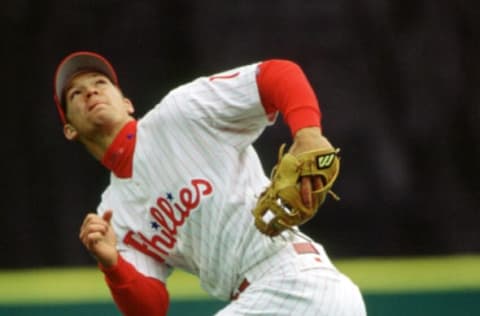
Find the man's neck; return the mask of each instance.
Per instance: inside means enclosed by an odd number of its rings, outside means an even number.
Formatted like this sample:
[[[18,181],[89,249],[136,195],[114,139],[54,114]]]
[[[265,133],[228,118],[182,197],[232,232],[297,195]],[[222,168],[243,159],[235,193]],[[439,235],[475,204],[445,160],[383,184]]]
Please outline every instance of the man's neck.
[[[103,165],[114,173],[118,178],[130,178],[133,173],[133,161],[137,132],[137,122],[133,120],[128,122],[121,130],[107,149],[101,161]]]
[[[103,127],[101,132],[96,132],[94,137],[87,137],[80,140],[84,145],[86,149],[93,157],[99,161],[102,160],[106,152],[117,136],[124,127],[130,122],[134,120],[133,116],[132,118],[126,121],[121,124],[117,124],[111,127]]]

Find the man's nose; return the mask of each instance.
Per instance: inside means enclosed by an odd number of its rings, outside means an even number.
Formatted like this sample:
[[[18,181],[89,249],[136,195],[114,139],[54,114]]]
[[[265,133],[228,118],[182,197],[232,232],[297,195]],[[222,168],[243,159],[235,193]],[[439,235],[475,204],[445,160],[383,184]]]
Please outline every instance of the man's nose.
[[[88,86],[86,93],[87,91],[87,97],[92,97],[90,96],[94,95],[98,94],[98,89],[94,86],[90,86],[89,88]]]

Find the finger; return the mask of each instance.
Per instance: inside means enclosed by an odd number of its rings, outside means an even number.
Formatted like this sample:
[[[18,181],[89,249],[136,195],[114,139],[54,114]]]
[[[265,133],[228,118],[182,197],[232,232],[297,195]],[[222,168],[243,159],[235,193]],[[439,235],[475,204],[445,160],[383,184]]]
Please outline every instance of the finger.
[[[81,234],[88,234],[92,232],[99,232],[104,234],[108,229],[108,224],[104,222],[100,223],[91,223],[81,230]]]
[[[108,231],[108,227],[103,226],[103,227],[98,226],[100,227],[95,227],[91,229],[83,231],[80,235],[80,239],[84,245],[89,246],[93,243],[98,243],[96,242],[101,241],[105,240],[106,236],[106,232]]]
[[[323,184],[322,178],[320,176],[316,176],[314,177],[313,178],[313,191],[317,191],[323,188],[324,185]]]
[[[100,232],[94,232],[85,236],[83,240],[82,241],[89,251],[93,251],[98,242],[102,241],[104,237],[103,236]]]
[[[82,227],[84,227],[90,224],[95,223],[106,223],[108,226],[110,223],[111,219],[113,215],[113,211],[109,210],[105,212],[102,217],[94,213],[91,213],[86,216],[82,224]]]
[[[80,230],[79,237],[81,240],[85,239],[85,237],[92,233],[99,233],[103,236],[105,235],[108,230],[108,227],[106,223],[102,223],[98,224],[91,224]]]
[[[95,217],[91,217],[88,219],[86,219],[80,228],[80,232],[84,231],[89,229],[90,226],[100,225],[101,226],[108,227],[108,223],[106,222],[101,218],[97,216]]]
[[[300,191],[303,204],[307,207],[310,208],[312,207],[312,187],[311,178],[309,177],[302,177],[301,180],[301,186]]]
[[[90,213],[86,215],[82,223],[81,227],[83,227],[87,225],[91,222],[99,219],[98,215],[94,213]]]
[[[102,219],[108,223],[109,224],[110,224],[112,216],[113,216],[113,212],[112,210],[108,210],[103,214]]]

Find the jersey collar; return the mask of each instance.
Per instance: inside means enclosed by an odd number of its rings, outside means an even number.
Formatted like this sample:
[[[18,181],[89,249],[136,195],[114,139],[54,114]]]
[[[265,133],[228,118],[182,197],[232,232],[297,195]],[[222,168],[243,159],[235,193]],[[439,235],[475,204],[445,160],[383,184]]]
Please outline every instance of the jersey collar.
[[[104,166],[113,172],[118,178],[129,178],[132,176],[133,168],[133,157],[136,141],[137,125],[137,121],[134,120],[127,123],[121,130],[108,148],[101,162]]]

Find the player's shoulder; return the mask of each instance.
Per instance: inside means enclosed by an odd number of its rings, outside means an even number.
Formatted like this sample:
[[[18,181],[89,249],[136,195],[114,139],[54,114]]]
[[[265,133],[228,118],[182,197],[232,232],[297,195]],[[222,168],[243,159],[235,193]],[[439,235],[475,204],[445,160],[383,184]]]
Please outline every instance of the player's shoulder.
[[[255,79],[259,69],[260,61],[248,64],[234,67],[227,67],[226,69],[219,71],[213,71],[206,75],[198,76],[190,82],[180,85],[174,89],[172,89],[165,99],[169,99],[187,101],[197,105],[209,100],[213,96],[224,96],[230,93],[237,94],[237,90],[246,85],[251,84],[255,84],[256,80]]]
[[[261,62],[257,61],[249,63],[230,67],[225,67],[224,70],[213,72],[214,73],[205,77],[199,77],[202,78],[207,78],[211,82],[224,79],[227,80],[236,78],[248,73],[253,72],[255,73],[258,67],[258,66]]]
[[[210,71],[194,76],[192,80],[183,84],[179,85],[170,91],[169,95],[175,96],[184,94],[186,93],[190,95],[195,86],[209,84],[214,84],[223,82],[225,83],[237,80],[242,78],[246,75],[250,74],[254,74],[257,72],[258,66],[263,62],[259,61],[255,61],[253,62],[235,66],[219,68],[215,69],[217,67],[211,67]]]
[[[140,121],[140,125],[147,127],[151,125],[156,126],[166,126],[173,121],[176,122],[182,122],[182,120],[194,120],[208,116],[209,112],[204,110],[214,103],[213,100],[218,100],[222,98],[227,97],[231,94],[235,96],[243,89],[250,86],[253,87],[256,83],[256,76],[260,62],[257,61],[252,63],[231,68],[207,75],[199,76],[188,82],[179,85],[170,90],[154,107],[145,114]]]

